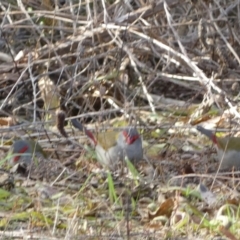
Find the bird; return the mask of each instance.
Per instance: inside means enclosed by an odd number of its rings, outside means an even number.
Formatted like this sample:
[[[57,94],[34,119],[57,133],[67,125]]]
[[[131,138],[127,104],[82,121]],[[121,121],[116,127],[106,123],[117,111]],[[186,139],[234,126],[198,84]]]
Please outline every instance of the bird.
[[[10,171],[13,173],[19,173],[24,176],[28,177],[33,180],[40,180],[53,181],[57,179],[61,180],[71,174],[69,170],[58,160],[48,159],[47,155],[42,148],[39,143],[32,140],[16,140],[10,149],[12,156],[9,162],[13,167]]]
[[[135,163],[143,159],[143,153],[142,140],[140,135],[135,127],[125,127],[122,131],[118,132],[113,131],[103,132],[99,133],[95,135],[89,130],[82,125],[76,118],[71,120],[73,126],[86,134],[95,148],[97,159],[103,167],[106,167],[112,170],[115,170],[118,163],[122,161],[126,158],[133,163]]]
[[[220,169],[233,169],[231,168],[239,169],[240,167],[240,137],[218,137],[210,130],[206,129],[199,125],[196,128],[197,130],[209,138],[215,145],[218,153],[218,157],[221,162]]]
[[[47,157],[46,153],[45,153],[40,145],[36,142],[32,140],[25,140],[22,139],[14,141],[14,142],[10,149],[10,151],[13,155],[10,159],[9,163],[11,164],[9,165],[14,165],[18,163],[29,165],[31,164],[32,160],[32,159],[35,155],[37,156],[42,155],[43,157]]]

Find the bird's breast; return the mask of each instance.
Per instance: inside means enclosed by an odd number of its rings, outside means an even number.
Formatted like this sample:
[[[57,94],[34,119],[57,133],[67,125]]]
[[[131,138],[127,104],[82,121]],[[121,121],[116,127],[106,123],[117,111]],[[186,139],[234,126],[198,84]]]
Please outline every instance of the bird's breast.
[[[222,150],[218,150],[218,153],[219,161],[221,161],[221,167],[219,168],[226,168],[230,169],[234,167],[235,168],[240,168],[240,151],[234,150],[230,150],[226,151]]]

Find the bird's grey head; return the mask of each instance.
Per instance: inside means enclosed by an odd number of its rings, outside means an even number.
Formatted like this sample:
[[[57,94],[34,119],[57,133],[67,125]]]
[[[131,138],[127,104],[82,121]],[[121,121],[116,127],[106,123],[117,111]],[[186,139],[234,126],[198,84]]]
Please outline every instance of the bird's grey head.
[[[140,136],[136,128],[134,127],[127,127],[129,128],[125,128],[122,132],[123,133],[119,135],[119,140],[124,143],[130,145],[136,141],[136,140],[140,138]]]
[[[11,161],[13,165],[14,164],[21,162],[25,162],[27,163],[31,162],[31,148],[30,144],[26,141],[22,140],[18,140],[16,141],[15,141],[12,147],[12,152],[14,155]]]

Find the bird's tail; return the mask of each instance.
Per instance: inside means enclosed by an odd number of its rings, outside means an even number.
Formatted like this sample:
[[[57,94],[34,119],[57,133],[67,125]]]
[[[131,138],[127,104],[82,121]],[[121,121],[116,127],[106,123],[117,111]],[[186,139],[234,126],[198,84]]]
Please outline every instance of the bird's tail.
[[[216,135],[210,130],[206,129],[201,126],[197,126],[196,129],[200,132],[206,136],[216,144],[217,144],[217,142]]]
[[[83,132],[84,132],[84,128],[82,124],[76,119],[72,119],[71,122],[73,126]]]
[[[86,134],[89,139],[95,144],[93,145],[97,145],[97,141],[92,133],[92,132],[87,129],[76,119],[72,119],[71,121],[73,126]]]

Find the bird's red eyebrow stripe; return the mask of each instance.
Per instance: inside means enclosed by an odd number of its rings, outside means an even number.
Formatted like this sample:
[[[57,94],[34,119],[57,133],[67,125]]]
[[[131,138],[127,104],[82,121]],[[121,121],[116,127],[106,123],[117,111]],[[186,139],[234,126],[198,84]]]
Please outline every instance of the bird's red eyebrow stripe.
[[[18,153],[22,153],[26,152],[26,151],[28,148],[28,146],[24,146]],[[14,162],[17,162],[21,156],[22,155],[19,155],[14,157]]]
[[[135,135],[131,137],[128,137],[127,139],[127,143],[130,144],[131,144],[136,141],[139,137],[139,135]]]
[[[128,136],[128,132],[127,131],[123,131],[123,135],[125,136],[127,144],[131,144],[135,142],[139,137],[139,135],[135,135],[131,137]]]

